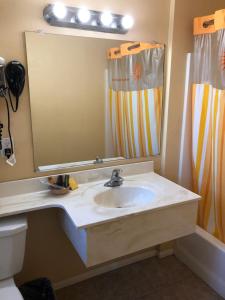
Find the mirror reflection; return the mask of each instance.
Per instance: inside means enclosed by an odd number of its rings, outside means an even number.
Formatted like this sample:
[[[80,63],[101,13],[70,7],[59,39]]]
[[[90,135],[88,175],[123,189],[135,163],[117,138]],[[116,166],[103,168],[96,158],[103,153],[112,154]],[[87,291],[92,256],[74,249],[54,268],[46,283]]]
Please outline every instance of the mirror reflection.
[[[160,154],[160,147],[162,100],[164,52],[164,46],[156,43],[126,42],[115,40],[47,34],[41,34],[33,32],[26,32],[26,41],[31,109],[35,168],[41,170],[43,166],[56,165],[75,162],[79,164],[93,163],[100,156],[99,162],[114,159],[123,159],[146,157]]]

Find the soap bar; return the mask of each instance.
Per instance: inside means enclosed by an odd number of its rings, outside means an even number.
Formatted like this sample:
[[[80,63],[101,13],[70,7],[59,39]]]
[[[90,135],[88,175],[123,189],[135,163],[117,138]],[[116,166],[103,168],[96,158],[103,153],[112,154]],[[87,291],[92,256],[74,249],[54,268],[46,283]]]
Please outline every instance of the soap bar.
[[[78,188],[78,184],[74,178],[69,178],[69,186],[71,190],[74,190]]]

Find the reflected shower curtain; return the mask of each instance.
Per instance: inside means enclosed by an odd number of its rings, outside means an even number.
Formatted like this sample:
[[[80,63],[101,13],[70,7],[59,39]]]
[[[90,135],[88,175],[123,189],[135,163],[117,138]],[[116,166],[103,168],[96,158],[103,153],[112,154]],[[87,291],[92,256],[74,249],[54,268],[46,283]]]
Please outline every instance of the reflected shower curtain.
[[[194,82],[192,94],[192,148],[193,168],[194,190],[203,197],[199,204],[198,220],[198,224],[223,242],[225,242],[225,10],[221,10],[210,16],[198,18],[196,18],[194,22],[195,46],[194,51]]]
[[[164,46],[157,44],[151,44],[139,43],[129,43],[123,44],[118,48],[112,48],[108,50],[109,70],[109,100],[111,129],[115,155],[130,158],[146,157],[153,155],[158,155],[160,151],[161,121],[162,107],[163,66],[164,60]]]

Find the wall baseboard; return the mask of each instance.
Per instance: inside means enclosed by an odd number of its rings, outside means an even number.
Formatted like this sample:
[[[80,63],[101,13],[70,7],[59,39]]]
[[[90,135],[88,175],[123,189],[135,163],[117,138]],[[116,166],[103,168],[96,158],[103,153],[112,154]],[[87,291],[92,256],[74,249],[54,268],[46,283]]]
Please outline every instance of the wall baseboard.
[[[150,258],[154,256],[157,256],[157,250],[153,248],[150,249],[144,252],[139,253],[133,256],[124,258],[120,260],[106,265],[100,266],[94,269],[88,270],[84,273],[67,279],[56,283],[53,283],[53,288],[56,290],[66,287],[91,278],[120,268],[127,265]],[[167,255],[163,256],[164,257]]]
[[[167,249],[158,251],[157,255],[159,259],[160,258],[161,259],[166,257],[169,256],[173,255],[174,254],[174,250],[173,248],[169,248]]]

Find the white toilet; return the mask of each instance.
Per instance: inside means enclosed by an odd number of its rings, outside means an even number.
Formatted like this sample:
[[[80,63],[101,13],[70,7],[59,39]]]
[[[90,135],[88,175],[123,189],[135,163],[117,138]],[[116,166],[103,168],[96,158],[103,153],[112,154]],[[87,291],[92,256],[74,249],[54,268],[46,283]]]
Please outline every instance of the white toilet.
[[[0,300],[23,300],[22,296],[15,284],[13,276],[21,271],[23,264],[25,250],[25,246],[27,225],[27,221],[25,217],[21,216],[17,216],[13,217],[9,217],[0,219]]]

